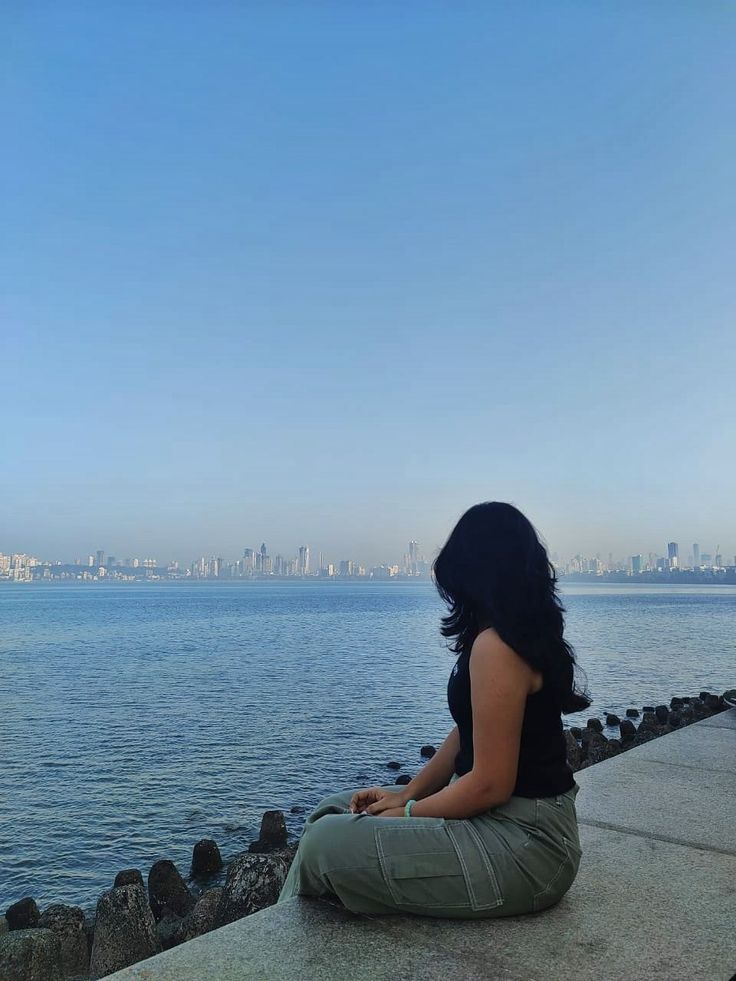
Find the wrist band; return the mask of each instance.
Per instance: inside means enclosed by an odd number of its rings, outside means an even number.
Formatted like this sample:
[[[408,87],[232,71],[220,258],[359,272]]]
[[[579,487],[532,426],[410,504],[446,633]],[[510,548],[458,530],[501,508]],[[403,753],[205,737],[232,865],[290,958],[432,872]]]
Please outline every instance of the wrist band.
[[[411,809],[414,804],[416,804],[416,800],[412,799],[407,802],[404,808],[404,817],[411,817]]]

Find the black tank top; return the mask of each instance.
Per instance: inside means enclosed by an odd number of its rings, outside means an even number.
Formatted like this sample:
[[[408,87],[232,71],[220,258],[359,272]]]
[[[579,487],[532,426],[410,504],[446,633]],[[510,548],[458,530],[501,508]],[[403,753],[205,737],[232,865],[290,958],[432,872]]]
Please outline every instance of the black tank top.
[[[553,796],[564,793],[574,786],[574,775],[567,761],[560,706],[552,691],[543,684],[542,690],[527,697],[521,735],[517,779],[512,795],[531,798]],[[460,776],[472,771],[473,763],[471,685],[468,652],[459,656],[448,683],[448,703],[451,714],[458,727],[460,739],[460,749],[455,760],[455,772]]]

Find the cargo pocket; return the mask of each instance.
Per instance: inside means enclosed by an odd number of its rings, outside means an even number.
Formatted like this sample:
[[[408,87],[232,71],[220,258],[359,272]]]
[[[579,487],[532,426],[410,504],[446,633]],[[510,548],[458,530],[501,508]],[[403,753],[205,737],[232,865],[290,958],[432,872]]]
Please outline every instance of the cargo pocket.
[[[377,826],[375,832],[376,847],[383,878],[396,907],[431,909],[462,909],[482,910],[497,906],[502,902],[492,868],[479,843],[463,822],[442,822],[425,827],[415,824],[401,824],[398,819],[387,819],[385,825]]]

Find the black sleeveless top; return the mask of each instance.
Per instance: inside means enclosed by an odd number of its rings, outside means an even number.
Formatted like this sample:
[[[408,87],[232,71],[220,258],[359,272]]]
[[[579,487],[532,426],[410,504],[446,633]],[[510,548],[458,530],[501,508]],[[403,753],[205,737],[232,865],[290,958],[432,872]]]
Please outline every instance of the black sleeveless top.
[[[550,689],[543,684],[542,690],[527,697],[521,735],[517,779],[512,795],[530,798],[554,796],[570,790],[575,784],[573,773],[567,761],[560,706]],[[448,683],[448,702],[451,714],[458,727],[460,739],[460,749],[455,760],[455,772],[460,776],[472,771],[473,763],[471,685],[468,652],[459,656]]]

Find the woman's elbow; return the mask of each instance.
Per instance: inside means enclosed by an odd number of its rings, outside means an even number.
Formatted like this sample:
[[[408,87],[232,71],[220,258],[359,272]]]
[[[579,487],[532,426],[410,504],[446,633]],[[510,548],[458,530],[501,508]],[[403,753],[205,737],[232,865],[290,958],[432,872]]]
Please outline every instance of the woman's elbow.
[[[480,812],[506,803],[511,797],[513,793],[513,784],[506,780],[493,779],[479,774],[475,774],[474,785]]]

